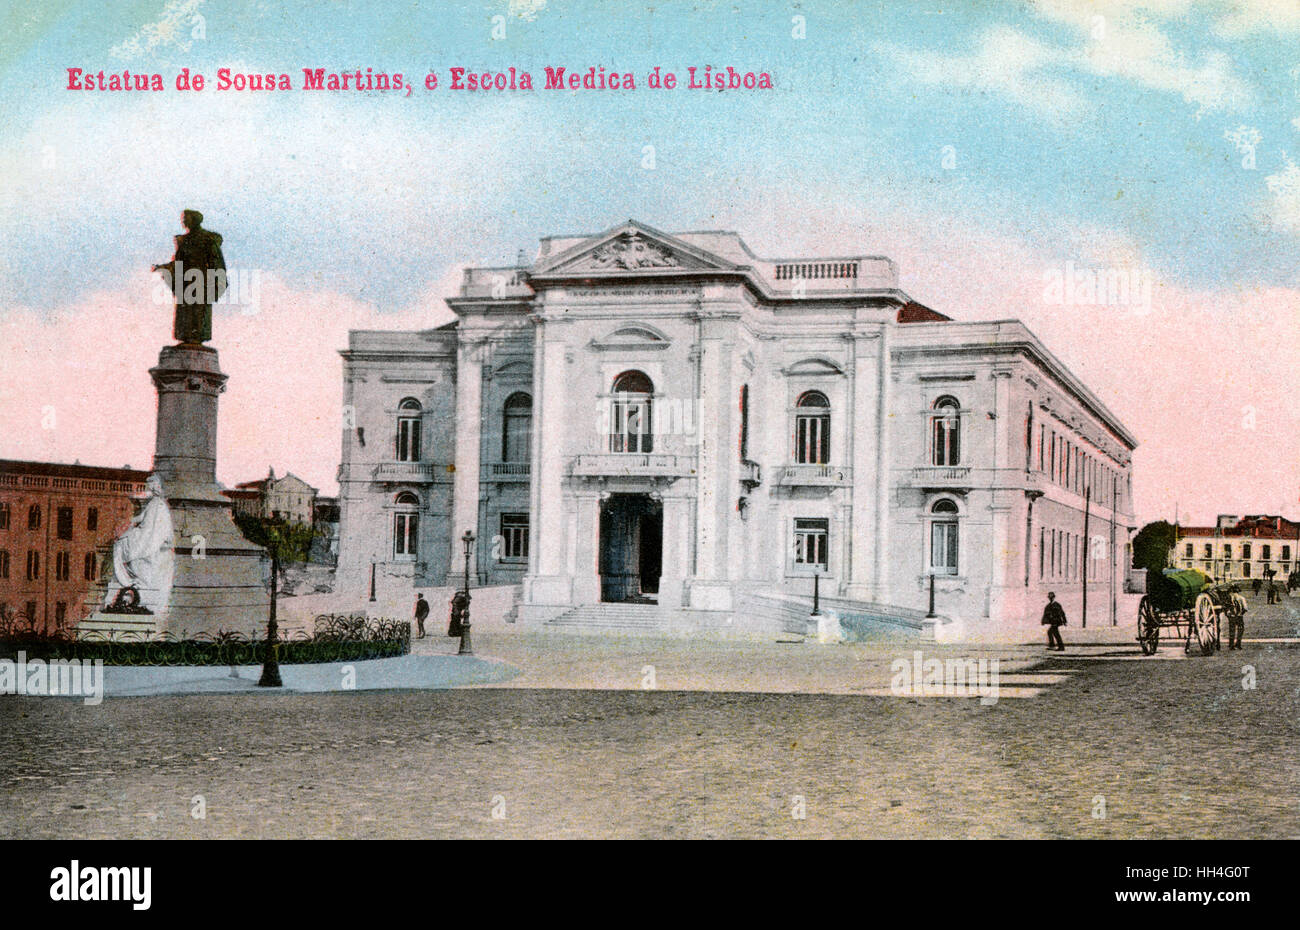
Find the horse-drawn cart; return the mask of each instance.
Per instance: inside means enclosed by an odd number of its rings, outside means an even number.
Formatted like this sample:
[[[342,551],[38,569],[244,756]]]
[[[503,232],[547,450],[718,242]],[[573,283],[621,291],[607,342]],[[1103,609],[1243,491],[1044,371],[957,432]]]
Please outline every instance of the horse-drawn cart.
[[[1211,577],[1195,570],[1164,569],[1160,571],[1149,570],[1147,574],[1147,592],[1139,604],[1137,638],[1143,654],[1150,656],[1157,651],[1162,629],[1170,631],[1175,639],[1183,639],[1185,652],[1190,653],[1195,643],[1204,655],[1210,655],[1220,648],[1220,620],[1225,616],[1233,623],[1241,623],[1246,611],[1246,603],[1236,584],[1215,582]]]

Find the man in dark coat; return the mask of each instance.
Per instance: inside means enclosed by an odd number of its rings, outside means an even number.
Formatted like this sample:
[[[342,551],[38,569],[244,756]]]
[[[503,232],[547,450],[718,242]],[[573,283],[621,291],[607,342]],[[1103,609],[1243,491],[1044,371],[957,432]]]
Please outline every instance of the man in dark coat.
[[[417,623],[418,631],[418,638],[424,638],[426,634],[424,623],[429,613],[430,608],[422,593],[417,595],[414,614]]]
[[[173,336],[181,343],[200,344],[211,339],[212,305],[219,300],[226,287],[226,269],[221,249],[222,235],[201,228],[202,214],[194,209],[182,212],[182,224],[187,232],[175,237],[175,253],[172,262],[152,266],[152,270],[162,273],[176,299]]]
[[[1056,602],[1054,592],[1048,592],[1048,602],[1043,612],[1041,624],[1048,626],[1047,641],[1047,650],[1065,651],[1065,647],[1058,628],[1067,623],[1066,615],[1060,604]]]

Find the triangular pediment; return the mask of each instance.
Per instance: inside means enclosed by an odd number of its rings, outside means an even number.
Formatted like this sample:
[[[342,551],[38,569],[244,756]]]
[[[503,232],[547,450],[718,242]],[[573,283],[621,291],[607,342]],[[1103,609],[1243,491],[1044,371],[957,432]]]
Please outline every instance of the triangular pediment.
[[[634,221],[629,221],[579,243],[538,263],[530,273],[530,278],[577,275],[595,276],[711,270],[733,270],[736,266],[722,258],[683,241]]]

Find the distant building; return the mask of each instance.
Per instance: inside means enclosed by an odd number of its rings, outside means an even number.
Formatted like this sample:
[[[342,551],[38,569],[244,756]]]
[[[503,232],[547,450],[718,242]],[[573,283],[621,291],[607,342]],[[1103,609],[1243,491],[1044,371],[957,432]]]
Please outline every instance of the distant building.
[[[288,522],[312,526],[318,490],[291,473],[287,473],[278,479],[272,467],[264,479],[240,483],[233,489],[224,490],[222,494],[231,499],[234,513],[269,519],[282,519]]]
[[[85,600],[102,569],[100,548],[108,546],[129,524],[134,511],[132,498],[143,495],[147,470],[0,460],[0,613],[28,615],[43,629],[72,626],[88,614]]]
[[[1234,515],[1220,515],[1213,526],[1178,527],[1176,545],[1170,559],[1176,567],[1201,570],[1219,579],[1263,579],[1275,574],[1281,581],[1300,565],[1300,523],[1275,515],[1249,515],[1239,519]]]

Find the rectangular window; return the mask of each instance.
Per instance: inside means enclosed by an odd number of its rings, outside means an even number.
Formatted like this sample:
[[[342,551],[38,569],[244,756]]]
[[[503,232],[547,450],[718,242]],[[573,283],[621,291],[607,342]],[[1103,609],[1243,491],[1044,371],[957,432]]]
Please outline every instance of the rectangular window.
[[[1247,578],[1251,577],[1251,565],[1249,561],[1244,561],[1242,565],[1242,574],[1243,578]]]
[[[404,462],[417,462],[421,460],[421,420],[414,417],[403,417],[398,419],[398,428],[396,442],[396,460]]]
[[[97,559],[95,552],[89,552],[85,554],[83,562],[83,574],[85,580],[96,580]]]
[[[38,504],[34,504],[29,507],[28,529],[38,529],[41,527],[42,515],[41,506]]]
[[[68,540],[72,539],[73,525],[73,507],[59,507],[57,510],[57,527],[56,534],[58,539]]]
[[[610,451],[614,453],[649,453],[653,451],[652,421],[650,403],[648,399],[620,393],[611,404],[612,428],[610,439]]]
[[[795,560],[796,564],[813,566],[825,570],[828,565],[828,520],[799,518],[795,520]]]
[[[8,579],[10,576],[10,556],[8,550],[0,550],[0,579]]]
[[[1268,560],[1271,558],[1271,546],[1267,544],[1262,545],[1261,559]]]
[[[55,619],[57,624],[61,625],[66,621],[67,607],[67,603],[59,600],[56,604]]]
[[[1242,548],[1242,558],[1248,560],[1252,558],[1252,546],[1248,543],[1243,543]]]
[[[56,580],[61,581],[65,581],[69,579],[70,575],[70,557],[68,551],[62,551],[56,554]]]
[[[0,530],[8,529],[10,524],[10,504],[7,502],[0,502]]]
[[[35,550],[29,550],[27,554],[26,573],[26,580],[38,580],[40,576],[40,553]]]
[[[29,600],[24,604],[25,615],[29,620],[34,621],[38,620],[37,602],[33,600]]]
[[[394,555],[399,558],[412,559],[418,555],[418,514],[411,512],[399,512],[394,515]]]
[[[501,561],[518,560],[528,559],[529,523],[529,514],[513,513],[509,514],[503,513],[500,519],[500,530],[503,543],[501,553]]]
[[[1046,541],[1046,533],[1045,528],[1040,527],[1039,552],[1039,578],[1041,582],[1045,577]]]
[[[945,574],[956,575],[958,571],[958,523],[953,520],[934,520],[931,525],[931,554],[930,563],[932,571],[936,574]]]
[[[796,423],[795,462],[799,464],[829,464],[829,415],[797,415]]]
[[[88,531],[96,531],[98,523],[98,511],[97,507],[90,507],[87,512],[87,522],[86,526]]]
[[[1212,544],[1207,543],[1203,545],[1203,558],[1208,559],[1212,558]]]
[[[1224,544],[1223,551],[1223,556],[1225,560],[1230,560],[1232,557],[1232,548],[1231,544]]]
[[[1038,469],[1040,472],[1045,470],[1045,463],[1047,440],[1047,431],[1045,426],[1040,426]]]
[[[1290,553],[1290,545],[1283,545],[1281,548],[1281,559],[1285,560],[1289,560],[1291,556]]]

